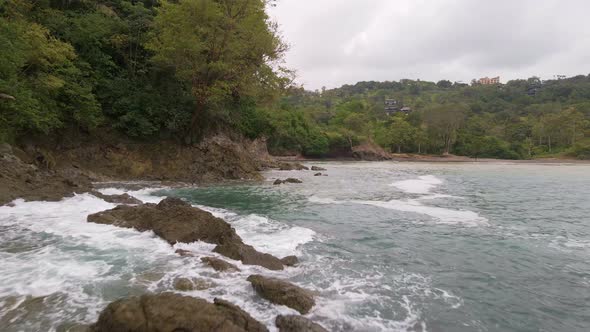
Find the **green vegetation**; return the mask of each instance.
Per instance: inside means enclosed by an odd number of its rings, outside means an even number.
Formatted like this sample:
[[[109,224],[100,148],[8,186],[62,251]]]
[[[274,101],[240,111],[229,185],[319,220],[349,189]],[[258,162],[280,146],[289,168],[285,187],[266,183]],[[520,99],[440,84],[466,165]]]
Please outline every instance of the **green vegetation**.
[[[590,75],[558,80],[540,81],[537,77],[526,80],[514,80],[502,85],[471,85],[441,81],[437,83],[421,81],[403,80],[399,82],[363,82],[334,89],[311,92],[300,89],[290,89],[289,94],[283,98],[282,108],[304,116],[300,121],[307,124],[307,133],[323,135],[328,143],[322,151],[315,151],[315,155],[339,155],[352,146],[364,142],[373,142],[393,152],[406,153],[453,154],[485,158],[523,159],[548,156],[567,156],[588,159],[590,152]],[[386,99],[393,99],[414,110],[408,114],[400,112],[390,115],[385,114],[384,104]],[[280,148],[297,149],[297,144],[282,141]],[[310,134],[307,140],[300,137],[298,142],[314,141]],[[281,122],[274,126],[284,126]]]
[[[277,154],[299,153],[315,157],[350,155],[354,146],[365,143],[375,143],[392,152],[402,153],[455,154],[477,157],[528,158],[543,156],[567,156],[590,159],[590,76],[577,76],[568,79],[541,81],[537,78],[511,81],[503,85],[467,85],[448,81],[432,82],[405,80],[398,82],[363,82],[334,89],[311,92],[291,85],[292,74],[280,66],[286,47],[279,37],[276,24],[269,19],[265,10],[272,0],[97,0],[39,0],[0,0],[0,141],[17,141],[24,137],[59,137],[72,132],[88,134],[104,130],[117,132],[126,137],[141,140],[173,139],[184,144],[194,143],[206,134],[218,131],[238,132],[249,138],[267,137],[270,151]],[[387,115],[384,110],[385,99],[393,99],[414,110],[408,114]]]

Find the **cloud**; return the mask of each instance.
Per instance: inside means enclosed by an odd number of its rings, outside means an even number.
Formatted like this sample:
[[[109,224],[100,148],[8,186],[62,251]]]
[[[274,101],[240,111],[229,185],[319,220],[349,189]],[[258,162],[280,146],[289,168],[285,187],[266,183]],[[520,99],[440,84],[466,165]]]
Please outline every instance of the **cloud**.
[[[447,79],[467,82],[476,77],[501,75],[503,81],[516,78],[526,78],[534,75],[550,78],[557,74],[573,75],[590,73],[590,22],[585,16],[590,10],[590,3],[586,0],[506,0],[484,1],[462,0],[280,0],[277,6],[270,11],[272,17],[279,22],[284,36],[291,47],[286,59],[289,66],[297,70],[300,82],[308,88],[333,87],[365,80],[398,80],[404,78],[431,80]]]

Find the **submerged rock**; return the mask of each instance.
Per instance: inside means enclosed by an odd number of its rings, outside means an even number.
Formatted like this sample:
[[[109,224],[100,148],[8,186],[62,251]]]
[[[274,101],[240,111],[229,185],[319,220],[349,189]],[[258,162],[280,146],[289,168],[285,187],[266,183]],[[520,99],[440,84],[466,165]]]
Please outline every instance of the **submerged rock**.
[[[247,279],[252,285],[254,289],[260,296],[273,303],[287,306],[296,310],[303,314],[307,314],[315,304],[312,292],[295,285],[287,281],[275,278],[271,278],[258,275],[250,275]]]
[[[287,256],[281,259],[281,262],[286,266],[295,266],[299,264],[299,261],[297,257],[292,255],[291,256]]]
[[[106,195],[101,193],[97,191],[92,191],[91,194],[110,203],[123,204],[129,204],[133,205],[142,204],[143,202],[136,198],[131,196],[126,193],[118,195]]]
[[[173,285],[174,289],[181,291],[204,290],[214,287],[216,285],[207,280],[198,278],[191,278],[193,279],[185,278],[178,278],[174,280]]]
[[[172,245],[178,242],[189,243],[199,241],[216,244],[215,252],[250,265],[259,265],[274,270],[282,270],[283,266],[279,259],[271,255],[258,252],[251,246],[244,244],[231,225],[219,218],[214,217],[211,213],[193,207],[189,204],[177,198],[166,198],[158,204],[144,204],[136,206],[130,206],[120,205],[112,209],[89,215],[87,221],[96,223],[136,229],[140,231],[152,231]],[[186,251],[176,251],[182,255],[191,255]]]
[[[320,325],[302,316],[294,315],[278,315],[275,321],[276,326],[279,328],[279,332],[329,332]]]
[[[256,332],[268,331],[266,327],[240,308],[226,301],[217,299],[212,303],[202,299],[170,293],[148,294],[139,297],[131,297],[113,302],[106,307],[99,316],[98,321],[90,327],[93,332],[150,332],[171,331],[184,332],[211,331],[220,332],[231,331],[239,332],[243,331]]]
[[[215,270],[220,272],[233,271],[240,271],[240,269],[236,266],[221,259],[213,257],[203,257],[202,256],[201,261],[206,264],[213,268]]]
[[[293,178],[288,178],[284,180],[283,183],[303,183],[303,181],[299,179]]]
[[[229,243],[229,242],[217,246],[213,251],[233,259],[242,261],[243,264],[250,265],[259,265],[271,270],[283,270],[283,263],[277,258],[269,254],[257,252],[252,246],[241,243]]]
[[[275,185],[279,185],[283,183],[283,180],[278,179],[274,181],[273,184]]]
[[[312,166],[311,169],[313,171],[326,171],[326,169],[318,166]]]
[[[320,173],[315,173],[314,176],[322,176],[322,175],[321,171]]]
[[[283,162],[279,164],[279,170],[309,170],[309,168],[299,163],[295,163]]]
[[[178,249],[174,252],[182,257],[196,257],[196,254],[188,250]]]

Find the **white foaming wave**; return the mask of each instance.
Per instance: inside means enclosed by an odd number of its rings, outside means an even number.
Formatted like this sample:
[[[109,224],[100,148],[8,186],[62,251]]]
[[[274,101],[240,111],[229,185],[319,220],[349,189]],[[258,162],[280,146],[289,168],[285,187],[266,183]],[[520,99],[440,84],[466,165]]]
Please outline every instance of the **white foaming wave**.
[[[421,204],[418,200],[392,200],[388,201],[351,201],[359,204],[375,206],[383,208],[405,212],[410,212],[427,215],[438,220],[438,223],[454,225],[459,224],[466,226],[489,226],[488,220],[475,212],[467,210],[455,210],[438,207],[429,206]]]
[[[424,175],[426,176],[421,176],[417,179],[412,179],[395,182],[390,185],[395,187],[407,193],[420,194],[427,194],[435,187],[443,183],[442,180],[432,175]]]
[[[437,220],[437,223],[442,224],[470,226],[489,226],[488,220],[475,212],[467,210],[456,210],[444,208],[425,205],[420,202],[420,200],[427,200],[446,197],[459,198],[446,195],[430,195],[432,196],[421,197],[417,199],[381,201],[363,200],[344,200],[340,201],[329,198],[322,198],[314,196],[309,197],[307,201],[320,204],[344,204],[349,203],[366,205],[405,212],[409,212],[427,215]]]

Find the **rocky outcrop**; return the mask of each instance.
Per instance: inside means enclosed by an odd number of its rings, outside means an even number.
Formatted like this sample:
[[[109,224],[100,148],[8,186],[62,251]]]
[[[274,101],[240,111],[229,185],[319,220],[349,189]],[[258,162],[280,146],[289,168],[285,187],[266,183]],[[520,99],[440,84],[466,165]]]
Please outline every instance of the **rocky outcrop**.
[[[0,205],[5,204],[15,199],[20,198],[29,201],[33,200],[48,201],[58,201],[65,197],[73,196],[76,193],[85,193],[92,189],[91,181],[94,180],[89,175],[77,170],[70,169],[58,171],[53,169],[54,165],[51,157],[47,154],[38,153],[35,157],[25,161],[21,160],[17,155],[27,156],[24,152],[13,148],[9,145],[3,143],[0,147]]]
[[[282,180],[278,179],[273,182],[274,185],[277,185],[289,183],[295,184],[302,183],[304,182],[299,179],[293,178],[288,178],[284,180]]]
[[[312,166],[311,169],[313,171],[326,171],[326,169],[318,166]]]
[[[320,325],[302,316],[292,315],[278,315],[275,321],[276,326],[279,328],[279,332],[329,332]]]
[[[124,194],[114,195],[105,195],[95,190],[91,192],[91,194],[106,201],[106,202],[118,204],[126,204],[133,205],[142,204],[143,202],[125,193]]]
[[[221,272],[237,272],[241,270],[236,266],[221,259],[213,257],[203,257],[202,256],[201,261],[206,264],[213,268],[215,270]]]
[[[315,304],[312,292],[295,285],[287,281],[275,278],[271,278],[258,275],[250,275],[247,279],[258,294],[265,299],[273,303],[287,306],[296,310],[303,314],[308,313]]]
[[[291,256],[287,256],[281,259],[281,262],[286,266],[295,266],[299,264],[299,261],[297,257],[292,255]]]
[[[213,283],[208,281],[204,279],[194,278],[190,279],[181,277],[174,280],[173,285],[174,289],[181,291],[206,290],[215,286]]]
[[[293,162],[281,162],[278,164],[279,170],[287,171],[294,170],[309,170],[309,168],[299,163]]]
[[[361,145],[353,147],[352,151],[352,155],[355,159],[359,160],[372,161],[379,161],[390,160],[392,159],[392,155],[379,146],[373,143],[366,143]]]
[[[96,323],[90,327],[92,332],[160,332],[164,331],[189,332],[207,331],[218,332],[264,332],[268,331],[266,327],[240,308],[226,301],[215,299],[214,304],[202,299],[170,293],[150,294],[118,300],[108,305],[101,313]]]
[[[172,245],[178,242],[189,243],[197,241],[201,241],[218,245],[214,251],[233,259],[239,260],[248,265],[259,265],[274,270],[282,270],[283,266],[279,259],[269,254],[261,253],[250,246],[245,244],[232,227],[222,219],[214,217],[211,213],[193,207],[189,204],[177,198],[167,198],[156,204],[144,204],[136,206],[119,205],[113,209],[104,211],[89,215],[87,220],[94,223],[105,224],[128,228],[133,228],[139,231],[152,231]],[[180,255],[188,253],[182,251]]]
[[[214,248],[214,252],[215,252],[235,260],[240,260],[243,264],[250,265],[259,265],[271,270],[283,270],[283,264],[279,259],[269,254],[256,251],[252,246],[234,241],[232,242],[226,242]]]

